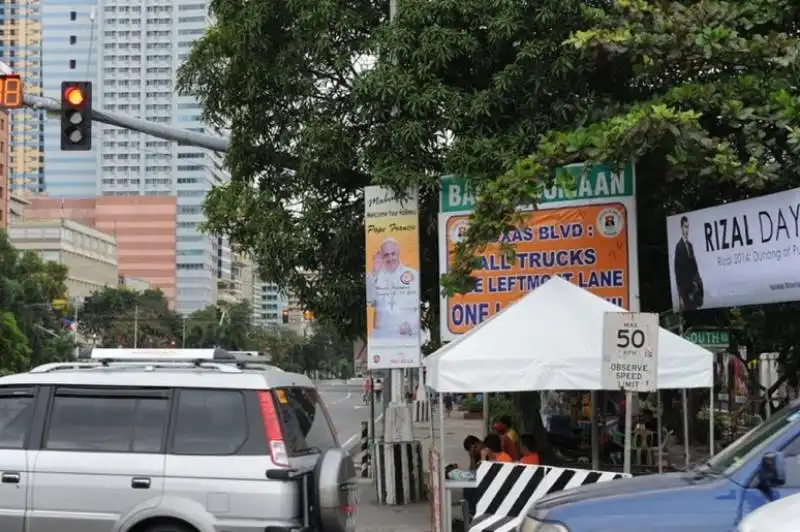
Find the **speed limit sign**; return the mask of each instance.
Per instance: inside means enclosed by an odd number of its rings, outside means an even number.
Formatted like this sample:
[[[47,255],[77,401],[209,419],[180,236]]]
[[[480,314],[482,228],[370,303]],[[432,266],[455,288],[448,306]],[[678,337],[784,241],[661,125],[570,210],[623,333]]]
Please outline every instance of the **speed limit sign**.
[[[657,368],[659,321],[658,314],[647,313],[607,312],[604,317],[602,352],[602,366],[601,375],[603,388],[609,390],[622,390],[636,392],[647,392],[657,390]]]

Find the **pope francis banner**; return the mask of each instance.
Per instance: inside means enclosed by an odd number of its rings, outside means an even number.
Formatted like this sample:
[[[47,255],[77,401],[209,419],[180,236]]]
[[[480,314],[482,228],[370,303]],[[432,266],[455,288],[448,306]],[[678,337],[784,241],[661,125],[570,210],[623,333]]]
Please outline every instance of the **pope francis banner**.
[[[372,370],[417,367],[421,364],[420,347],[420,302],[418,204],[416,192],[403,199],[397,199],[391,190],[383,187],[365,187],[366,273],[367,333],[368,368]]]

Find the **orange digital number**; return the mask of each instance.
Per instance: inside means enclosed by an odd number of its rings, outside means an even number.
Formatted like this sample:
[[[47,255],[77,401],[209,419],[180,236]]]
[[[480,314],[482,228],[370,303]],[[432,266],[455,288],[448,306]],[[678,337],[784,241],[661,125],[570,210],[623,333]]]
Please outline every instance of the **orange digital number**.
[[[23,87],[19,76],[13,75],[8,75],[0,77],[0,107],[5,108],[18,108],[22,106],[23,102]]]
[[[3,98],[5,106],[12,108],[19,107],[22,103],[23,97],[21,80],[17,77],[7,77],[5,81],[3,89],[4,94]]]

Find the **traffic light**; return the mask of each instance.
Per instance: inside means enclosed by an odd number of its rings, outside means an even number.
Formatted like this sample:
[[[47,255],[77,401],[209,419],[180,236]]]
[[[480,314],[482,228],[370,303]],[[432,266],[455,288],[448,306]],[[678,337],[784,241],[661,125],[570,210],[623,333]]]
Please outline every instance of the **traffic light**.
[[[91,151],[92,115],[92,83],[87,81],[71,81],[62,83],[61,92],[61,150],[68,151]]]
[[[305,321],[313,321],[314,317],[313,313],[314,312],[306,310],[308,311],[304,311],[303,316]]]
[[[289,322],[289,314],[288,310],[283,310],[282,315],[282,323],[284,324],[288,324]]]

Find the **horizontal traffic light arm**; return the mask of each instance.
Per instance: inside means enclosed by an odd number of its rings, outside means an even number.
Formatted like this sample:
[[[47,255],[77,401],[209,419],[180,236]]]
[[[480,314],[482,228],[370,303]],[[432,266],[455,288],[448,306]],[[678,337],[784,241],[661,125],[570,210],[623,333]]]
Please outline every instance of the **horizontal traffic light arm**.
[[[140,119],[96,109],[92,109],[91,117],[93,121],[107,124],[147,134],[155,137],[182,143],[186,145],[208,149],[217,152],[228,152],[229,138],[217,137],[187,131],[174,127],[150,122]],[[37,109],[43,109],[49,112],[60,114],[62,111],[60,102],[53,99],[25,94],[23,99],[25,106]]]

